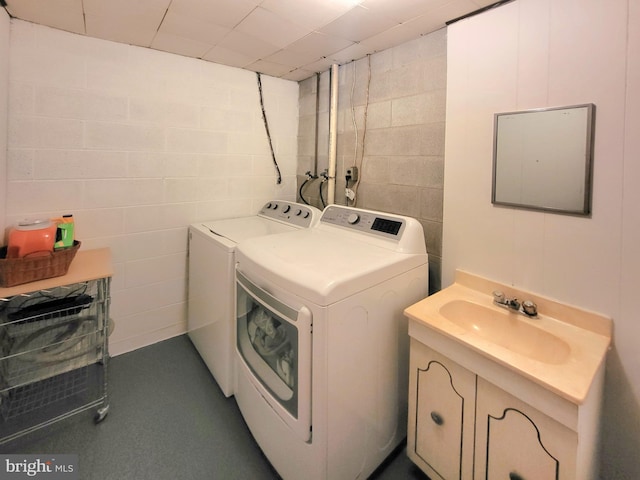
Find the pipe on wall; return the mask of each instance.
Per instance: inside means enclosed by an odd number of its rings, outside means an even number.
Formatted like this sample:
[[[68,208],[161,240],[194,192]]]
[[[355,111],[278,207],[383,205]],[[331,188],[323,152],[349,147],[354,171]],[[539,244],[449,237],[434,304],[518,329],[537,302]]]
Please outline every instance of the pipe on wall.
[[[316,73],[316,84],[315,123],[315,144],[313,168],[311,172],[313,178],[317,178],[318,174],[318,159],[319,137],[319,128],[320,106],[320,94],[321,80],[320,73]]]
[[[332,64],[330,72],[330,98],[329,121],[329,142],[328,175],[327,200],[327,204],[335,203],[336,170],[337,156],[337,128],[338,106],[338,64]]]

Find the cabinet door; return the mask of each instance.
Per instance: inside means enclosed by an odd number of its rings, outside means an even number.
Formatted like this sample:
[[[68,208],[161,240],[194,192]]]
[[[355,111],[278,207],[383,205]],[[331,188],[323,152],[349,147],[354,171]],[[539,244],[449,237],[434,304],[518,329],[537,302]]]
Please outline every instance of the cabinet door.
[[[476,375],[412,339],[410,354],[410,372],[408,442],[407,449],[409,458],[434,480],[438,479],[451,480],[472,479],[473,447]]]
[[[476,432],[476,480],[564,480],[575,479],[575,465],[577,450],[577,433],[571,430],[495,386],[479,378],[477,394]]]

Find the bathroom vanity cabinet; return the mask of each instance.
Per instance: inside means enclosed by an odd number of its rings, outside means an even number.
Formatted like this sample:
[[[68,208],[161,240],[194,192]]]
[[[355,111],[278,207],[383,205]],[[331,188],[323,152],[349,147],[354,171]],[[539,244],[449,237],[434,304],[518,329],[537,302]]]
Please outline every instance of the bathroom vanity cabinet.
[[[407,454],[431,479],[452,480],[595,480],[598,476],[598,433],[603,390],[606,353],[610,345],[612,324],[609,318],[522,291],[459,271],[453,285],[407,308],[404,314],[409,318],[410,358]],[[492,304],[492,290],[502,290],[511,297],[533,300],[538,306],[539,316],[529,318]]]
[[[430,478],[457,479],[563,480],[576,478],[578,434],[540,411],[417,341],[412,339],[410,366],[409,415],[407,450],[409,456]]]
[[[407,441],[407,452],[410,459],[432,478],[455,479],[473,479],[474,427],[475,419],[476,375],[411,338],[410,354],[408,434]]]

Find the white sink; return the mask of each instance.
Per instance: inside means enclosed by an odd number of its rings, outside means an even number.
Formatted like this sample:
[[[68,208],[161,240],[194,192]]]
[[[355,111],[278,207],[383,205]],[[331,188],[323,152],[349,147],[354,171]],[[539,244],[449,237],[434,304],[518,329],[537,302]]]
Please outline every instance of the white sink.
[[[458,270],[455,283],[405,309],[405,314],[409,319],[409,335],[434,350],[447,352],[449,358],[472,370],[482,363],[486,366],[486,378],[495,374],[491,361],[498,364],[574,403],[582,403],[603,362],[611,341],[612,323],[610,318],[506,285]],[[539,316],[532,318],[494,304],[492,294],[494,290],[504,291],[507,296],[536,302]],[[501,380],[496,376],[494,383],[499,384]]]
[[[571,349],[568,343],[562,339],[534,325],[535,319],[529,319],[514,312],[503,310],[499,307],[490,308],[465,300],[451,300],[440,307],[439,312],[444,318],[465,330],[468,334],[477,336],[516,353],[541,362],[551,364],[560,364],[566,362],[570,357]]]

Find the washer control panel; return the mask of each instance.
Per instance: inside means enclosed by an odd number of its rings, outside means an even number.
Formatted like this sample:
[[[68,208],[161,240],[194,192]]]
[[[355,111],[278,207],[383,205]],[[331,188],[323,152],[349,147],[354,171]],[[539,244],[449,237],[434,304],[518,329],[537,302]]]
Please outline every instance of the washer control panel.
[[[324,209],[320,222],[335,225],[347,228],[358,232],[381,236],[388,238],[397,240],[401,238],[406,224],[406,219],[402,217],[382,213],[335,205],[332,205]]]
[[[307,228],[314,225],[318,220],[321,214],[319,210],[314,207],[293,202],[278,200],[273,200],[266,203],[259,212],[261,216],[277,220],[300,227]]]

